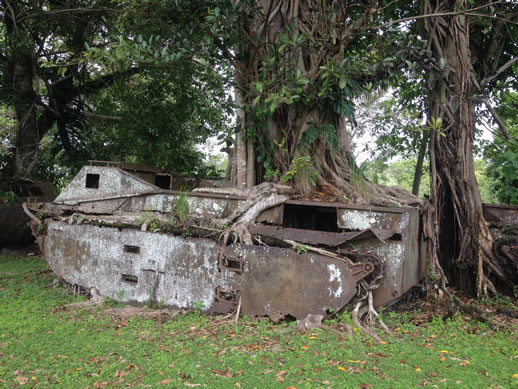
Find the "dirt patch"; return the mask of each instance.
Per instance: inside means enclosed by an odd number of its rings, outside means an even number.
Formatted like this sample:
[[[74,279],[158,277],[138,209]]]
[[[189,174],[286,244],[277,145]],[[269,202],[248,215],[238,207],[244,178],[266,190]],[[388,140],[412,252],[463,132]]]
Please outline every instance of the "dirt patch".
[[[492,299],[478,299],[467,296],[456,290],[454,296],[467,306],[477,309],[497,324],[508,326],[518,325],[518,299],[498,296]],[[400,314],[407,313],[411,313],[410,322],[415,325],[419,325],[430,322],[435,318],[441,318],[445,319],[450,318],[458,312],[458,308],[452,305],[449,299],[443,299],[443,301],[428,301],[422,298],[407,301],[403,300],[391,307],[390,310]],[[470,316],[464,312],[460,312],[465,320],[471,320]]]
[[[182,311],[178,310],[166,309],[153,309],[145,308],[130,306],[115,308],[109,308],[102,311],[106,314],[122,319],[138,316],[149,317],[154,318],[166,316],[172,319],[179,315]]]

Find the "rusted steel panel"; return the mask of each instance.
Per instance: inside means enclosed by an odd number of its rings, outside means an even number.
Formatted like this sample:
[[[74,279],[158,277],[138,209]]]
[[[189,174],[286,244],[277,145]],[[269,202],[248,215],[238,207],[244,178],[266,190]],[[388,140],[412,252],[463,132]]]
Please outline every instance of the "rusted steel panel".
[[[376,211],[379,212],[393,214],[400,214],[404,212],[413,208],[406,207],[394,208],[374,206],[370,205],[356,204],[352,204],[337,202],[312,201],[302,200],[289,200],[284,204],[295,205],[309,206],[320,207],[328,207],[346,210]]]
[[[69,225],[63,222],[51,221],[48,226],[45,251],[45,256],[53,271],[67,282],[87,287],[96,287],[102,295],[126,302],[145,302],[153,298],[167,305],[190,309],[194,303],[200,303],[207,309],[213,304],[217,285],[226,289],[233,289],[237,282],[235,272],[218,269],[218,244],[208,239],[190,238],[126,229],[103,228],[91,225]]]
[[[383,229],[393,231],[395,234],[400,232],[398,229],[400,224],[401,214],[397,213],[390,213],[379,211],[375,211],[356,209],[338,209],[337,211],[338,221],[337,221],[339,229],[352,230],[377,229]]]
[[[121,197],[125,195],[159,190],[159,188],[123,170],[116,168],[89,166],[85,166],[81,170],[67,187],[53,202],[67,204],[73,203],[78,200],[88,200],[101,199],[109,195],[116,195]]]
[[[367,226],[389,230],[400,236],[400,240],[386,240],[383,244],[377,239],[367,239],[354,242],[353,247],[358,250],[368,250],[385,259],[386,267],[386,274],[379,287],[373,292],[374,304],[378,306],[384,305],[401,296],[409,289],[420,282],[424,277],[426,263],[421,255],[419,228],[420,218],[418,209],[406,209],[399,213],[363,210],[359,209],[338,209],[339,227],[350,230],[361,230]]]
[[[250,227],[250,233],[276,238],[283,240],[291,240],[302,243],[316,245],[325,245],[331,247],[339,246],[349,241],[354,241],[375,238],[382,242],[394,235],[391,230],[375,229],[366,229],[361,231],[337,233],[329,232],[290,228],[285,228],[273,226],[269,226],[256,224]]]
[[[356,294],[356,283],[349,265],[346,261],[312,253],[299,254],[292,250],[274,247],[256,246],[232,245],[225,250],[224,256],[244,261],[241,284],[242,308],[244,313],[251,316],[268,316],[274,320],[281,319],[288,314],[296,318],[302,319],[309,314],[325,314],[328,308],[339,311]],[[360,278],[365,277],[369,272],[365,271]]]
[[[161,301],[166,305],[190,309],[195,303],[202,304],[208,311],[225,312],[242,297],[242,312],[251,316],[268,316],[275,320],[290,315],[301,319],[310,314],[324,314],[327,308],[340,309],[355,295],[356,282],[370,273],[374,268],[369,264],[350,265],[346,261],[311,253],[297,254],[294,250],[260,246],[248,246],[237,244],[226,247],[223,252],[215,241],[199,238],[191,238],[126,229],[104,228],[92,225],[72,225],[57,221],[49,221],[44,250],[45,256],[52,270],[65,281],[88,288],[96,287],[102,295],[122,301],[146,302],[150,300]]]
[[[146,212],[175,213],[177,200],[183,194],[171,191],[171,193],[157,193],[153,192],[139,193],[105,196],[102,198],[71,200],[60,200],[69,204],[58,205],[64,209],[94,214],[98,214],[114,212]],[[190,194],[186,197],[188,208],[188,214],[193,215],[210,218],[222,218],[227,216],[244,200],[225,199],[227,198],[210,198],[203,196]],[[45,208],[49,210],[53,206],[46,206]]]
[[[111,161],[89,160],[89,166],[93,166],[114,167],[130,171],[137,172],[161,173],[163,171],[159,168],[147,165],[127,163],[125,162]]]
[[[484,204],[484,216],[487,221],[494,224],[499,225],[518,225],[518,206],[492,205],[494,204]]]

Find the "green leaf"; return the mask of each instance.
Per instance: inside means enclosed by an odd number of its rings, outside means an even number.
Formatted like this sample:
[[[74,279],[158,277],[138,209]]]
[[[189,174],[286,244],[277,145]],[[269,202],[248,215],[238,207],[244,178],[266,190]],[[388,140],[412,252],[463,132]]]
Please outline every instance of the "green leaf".
[[[340,89],[344,89],[347,84],[347,76],[346,74],[342,74],[340,77],[339,83],[339,87]]]

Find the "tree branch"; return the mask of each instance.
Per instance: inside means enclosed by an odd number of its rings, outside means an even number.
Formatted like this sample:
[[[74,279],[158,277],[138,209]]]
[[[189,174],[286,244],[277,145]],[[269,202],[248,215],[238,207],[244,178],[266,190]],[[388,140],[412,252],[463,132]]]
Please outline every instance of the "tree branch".
[[[104,121],[109,121],[118,122],[122,120],[122,117],[120,116],[113,116],[107,115],[97,114],[90,112],[84,112],[85,116],[90,118]]]
[[[434,13],[403,18],[392,21],[391,25],[415,20],[431,18],[439,17],[454,16],[462,15],[479,16],[502,20],[508,21],[507,20],[489,15],[477,14],[472,12],[482,9],[487,8],[491,6],[502,4],[506,4],[506,1],[497,1],[495,2],[489,3],[481,6],[460,11],[444,12]],[[387,23],[382,25],[369,27],[371,29],[379,29],[387,27]],[[509,21],[507,22],[514,23]]]
[[[96,92],[107,86],[111,84],[119,77],[128,77],[136,74],[143,70],[142,67],[135,67],[122,71],[109,74],[103,76],[98,79],[92,80],[91,81],[79,86],[76,90],[76,96],[82,93],[87,92]]]
[[[513,65],[518,62],[518,57],[514,57],[498,69],[494,74],[483,79],[480,83],[480,87],[482,88],[484,87],[490,82],[501,74],[506,70]]]
[[[28,14],[18,20],[21,22],[32,17],[37,17],[39,18],[45,16],[64,13],[77,13],[77,14],[93,12],[117,12],[122,13],[122,10],[118,10],[111,8],[72,8],[68,9],[63,9],[47,11],[39,13],[34,13]]]
[[[493,117],[496,123],[497,123],[501,133],[506,140],[510,141],[513,139],[512,138],[509,133],[505,124],[496,111],[491,105],[487,98],[483,98],[482,101]]]
[[[483,102],[497,124],[503,137],[508,141],[512,140],[510,135],[505,124],[496,111],[491,105],[489,101],[486,97],[481,97],[483,98],[477,99],[481,102]],[[471,74],[472,82],[476,89],[482,94],[482,89],[475,76],[472,72]]]

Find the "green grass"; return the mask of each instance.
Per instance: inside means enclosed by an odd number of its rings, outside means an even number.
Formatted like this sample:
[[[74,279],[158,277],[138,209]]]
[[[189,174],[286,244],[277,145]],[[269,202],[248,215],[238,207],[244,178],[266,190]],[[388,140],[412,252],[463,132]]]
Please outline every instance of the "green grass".
[[[213,318],[195,313],[179,316],[174,321],[133,318],[124,322],[99,312],[91,313],[85,310],[63,310],[62,305],[81,300],[68,295],[53,283],[54,277],[42,259],[0,256],[0,387],[15,387],[24,382],[26,387],[118,387],[162,384],[166,387],[185,387],[189,386],[259,388],[313,388],[317,387],[350,388],[412,388],[423,385],[450,388],[518,388],[518,328],[493,332],[483,324],[458,318],[445,321],[439,318],[418,327],[410,323],[411,313],[400,315],[387,315],[386,320],[396,333],[393,338],[382,336],[387,341],[379,344],[357,330],[353,338],[318,329],[304,335],[295,331],[292,323],[250,322],[242,319],[239,326],[216,324]],[[350,322],[348,315],[343,315],[335,320]],[[334,321],[328,321],[327,325],[335,325]]]

